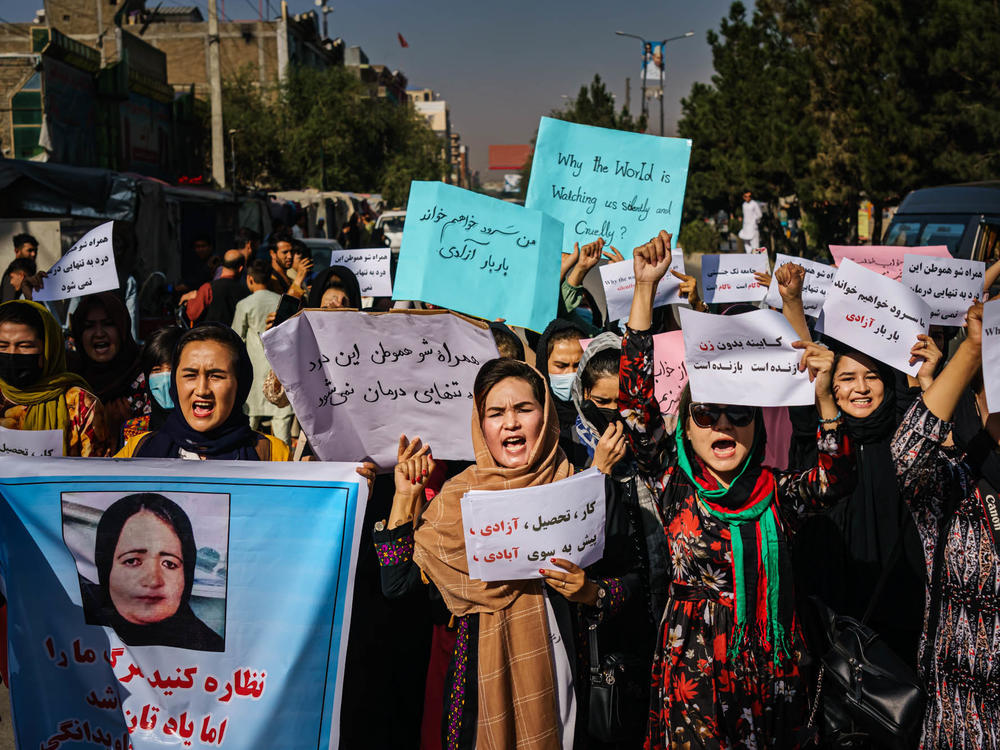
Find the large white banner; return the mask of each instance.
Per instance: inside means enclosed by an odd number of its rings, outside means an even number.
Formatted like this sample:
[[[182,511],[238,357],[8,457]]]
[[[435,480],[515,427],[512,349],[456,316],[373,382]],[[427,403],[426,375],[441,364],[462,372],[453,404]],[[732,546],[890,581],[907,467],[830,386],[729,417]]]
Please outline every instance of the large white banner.
[[[482,363],[499,355],[489,328],[447,311],[395,311],[384,313],[309,310],[262,334],[265,353],[317,455],[325,461],[372,459],[382,470],[394,467],[400,433],[424,439],[438,458],[473,461],[470,426],[473,403],[472,386]]]

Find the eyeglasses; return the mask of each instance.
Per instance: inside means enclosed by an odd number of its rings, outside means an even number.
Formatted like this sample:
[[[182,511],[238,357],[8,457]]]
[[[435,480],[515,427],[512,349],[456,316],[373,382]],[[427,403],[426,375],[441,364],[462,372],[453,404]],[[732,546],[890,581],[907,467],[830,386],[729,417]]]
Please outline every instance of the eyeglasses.
[[[756,408],[751,406],[739,406],[702,403],[692,403],[689,408],[689,414],[696,425],[703,428],[714,427],[724,413],[730,424],[735,427],[743,427],[749,425],[754,419],[756,412]]]

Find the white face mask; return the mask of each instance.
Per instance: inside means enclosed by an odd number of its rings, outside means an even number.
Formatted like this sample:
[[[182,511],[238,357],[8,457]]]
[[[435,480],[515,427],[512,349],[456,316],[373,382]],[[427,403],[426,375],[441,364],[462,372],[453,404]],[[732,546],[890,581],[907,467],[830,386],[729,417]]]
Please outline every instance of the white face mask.
[[[575,372],[560,374],[548,374],[551,387],[553,392],[557,398],[563,401],[569,401],[571,398],[571,388],[576,376]]]

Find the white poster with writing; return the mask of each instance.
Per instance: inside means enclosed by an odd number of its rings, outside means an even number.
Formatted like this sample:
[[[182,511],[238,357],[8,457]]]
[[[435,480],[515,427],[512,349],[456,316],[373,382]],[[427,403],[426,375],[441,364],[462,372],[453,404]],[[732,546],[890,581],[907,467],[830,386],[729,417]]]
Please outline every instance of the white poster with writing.
[[[605,542],[605,478],[595,467],[557,482],[519,489],[494,491],[470,491],[460,500],[470,578],[486,581],[541,579],[540,568],[559,569],[547,561],[553,557],[570,561],[583,568],[602,559]]]
[[[0,427],[0,456],[43,457],[63,456],[63,432],[57,429],[53,430],[17,430]]]
[[[806,405],[814,403],[814,388],[806,372],[799,372],[798,365],[803,353],[791,346],[799,338],[781,313],[771,310],[759,310],[731,316],[714,315],[681,308],[680,313],[684,341],[685,359],[693,400],[699,402],[767,407]]]
[[[607,303],[608,321],[615,321],[628,319],[635,285],[634,270],[634,261],[630,259],[604,265],[599,268]],[[673,251],[669,269],[657,286],[653,306],[658,307],[669,304],[679,304],[687,301],[679,292],[680,281],[670,271],[676,270],[680,274],[685,274],[683,250],[678,248]]]
[[[767,286],[759,283],[755,277],[754,273],[769,273],[770,269],[767,256],[760,254],[733,253],[729,254],[710,254],[702,256],[702,280],[705,302],[709,304],[717,303],[760,302],[767,293]]]
[[[33,299],[40,302],[66,299],[116,289],[119,285],[114,256],[112,236],[114,221],[100,225],[88,232],[69,249],[49,270],[43,281],[42,288],[34,292]]]
[[[911,347],[917,342],[917,336],[928,332],[930,321],[930,308],[921,297],[901,283],[862,266],[848,259],[843,259],[823,307],[823,333],[905,373],[915,376],[922,362],[909,364]]]
[[[985,262],[951,258],[937,258],[906,254],[901,281],[924,300],[930,308],[930,323],[948,326],[963,326],[968,308],[983,295]]]
[[[802,266],[805,271],[802,294],[804,313],[811,317],[818,317],[820,313],[827,292],[837,271],[836,267],[818,262],[778,253],[776,257],[774,267],[775,273],[783,264],[792,263]],[[779,309],[783,309],[783,302],[780,295],[776,278],[773,275],[765,300],[768,305]]]
[[[265,353],[317,455],[324,461],[358,461],[371,458],[383,471],[395,466],[399,435],[422,438],[437,458],[474,461],[470,430],[474,380],[482,364],[499,355],[489,328],[446,311],[395,311],[384,313],[309,310],[262,334]]]
[[[993,413],[1000,412],[1000,299],[985,302],[983,313],[982,353],[983,375],[988,412]]]
[[[330,266],[341,265],[346,267],[354,273],[359,283],[361,296],[377,297],[392,296],[392,287],[390,273],[390,260],[391,250],[387,248],[364,248],[355,250],[332,251],[330,257]]]

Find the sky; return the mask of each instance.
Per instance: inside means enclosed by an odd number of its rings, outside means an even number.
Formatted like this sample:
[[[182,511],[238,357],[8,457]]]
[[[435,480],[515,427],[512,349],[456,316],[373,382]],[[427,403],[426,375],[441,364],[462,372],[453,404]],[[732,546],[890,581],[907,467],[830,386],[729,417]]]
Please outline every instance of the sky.
[[[625,101],[625,78],[632,78],[631,110],[638,116],[641,52],[639,40],[614,35],[616,29],[649,39],[664,39],[693,30],[696,35],[667,45],[667,76],[664,113],[666,135],[674,135],[681,101],[695,81],[709,82],[712,74],[711,52],[705,37],[728,12],[731,0],[629,0],[614,2],[591,0],[464,0],[370,0],[350,2],[328,1],[335,10],[328,15],[330,37],[342,37],[348,46],[360,45],[372,62],[400,70],[407,76],[410,88],[431,88],[449,103],[453,132],[458,132],[469,149],[471,167],[485,180],[502,178],[502,172],[488,172],[488,145],[530,143],[541,117],[562,106],[598,73],[606,81],[620,108]],[[30,21],[42,0],[0,0],[0,18],[9,22]],[[224,15],[233,20],[257,19],[258,0],[224,0]],[[312,0],[288,0],[293,14],[315,8]],[[164,5],[198,4],[206,15],[207,0],[165,0]],[[651,133],[659,133],[659,103],[652,101]],[[401,33],[410,46],[403,49],[396,35]],[[278,6],[277,0],[269,0],[272,14]],[[147,7],[155,7],[157,0],[147,0]]]

